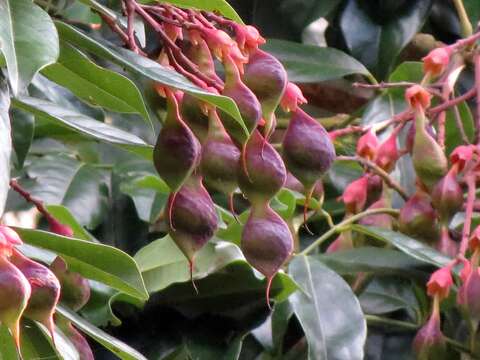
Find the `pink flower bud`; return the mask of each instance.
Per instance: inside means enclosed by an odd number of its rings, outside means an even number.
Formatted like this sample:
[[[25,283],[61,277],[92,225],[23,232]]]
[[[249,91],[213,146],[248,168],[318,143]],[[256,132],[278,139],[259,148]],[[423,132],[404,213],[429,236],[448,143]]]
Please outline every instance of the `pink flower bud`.
[[[475,265],[470,264],[470,270],[467,269],[468,273],[465,277],[464,273],[465,280],[459,289],[457,295],[457,302],[468,314],[472,320],[479,321],[480,319],[480,269]]]
[[[429,54],[422,59],[423,61],[424,72],[430,74],[433,78],[443,73],[445,69],[449,63],[450,57],[452,50],[448,47],[439,47],[441,48],[436,48],[430,51]]]
[[[23,244],[23,243],[18,234],[14,230],[9,227],[0,224],[0,255],[9,256],[11,255],[12,250],[14,246]]]
[[[379,144],[378,139],[374,131],[371,129],[360,137],[357,143],[356,152],[358,155],[367,159],[372,160],[375,156],[377,152],[378,144]]]
[[[472,233],[469,240],[469,248],[473,251],[480,249],[480,225],[475,228],[475,229]]]
[[[67,225],[64,225],[54,219],[51,219],[49,225],[49,230],[54,233],[64,236],[68,237],[72,237],[74,233],[72,229]]]
[[[165,32],[168,37],[174,42],[178,39],[183,40],[183,35],[182,28],[172,24],[165,22],[162,23]]]
[[[406,90],[405,95],[406,100],[411,109],[416,109],[418,106],[424,110],[430,106],[431,95],[426,89],[419,85],[413,85]]]
[[[366,203],[367,197],[367,193],[368,177],[364,175],[358,179],[352,182],[346,187],[342,196],[342,199],[345,205],[347,212],[355,214],[363,210]]]
[[[282,109],[287,112],[296,111],[298,105],[307,103],[307,101],[303,95],[301,90],[296,84],[289,82],[287,85],[286,89],[280,102]]]
[[[413,342],[413,346],[418,360],[439,360],[446,359],[446,343],[440,327],[440,318],[438,313],[434,312],[428,321],[417,333]]]
[[[476,149],[474,145],[462,145],[455,148],[451,154],[450,158],[452,165],[456,166],[457,171],[462,171],[465,167],[473,158]]]
[[[432,274],[427,284],[427,291],[428,295],[432,297],[437,296],[440,301],[448,297],[450,289],[453,284],[453,280],[451,274],[451,266],[446,266],[439,269]]]
[[[398,150],[397,143],[398,127],[392,133],[385,141],[381,143],[377,150],[375,158],[375,163],[381,168],[387,172],[391,172],[394,168],[399,157],[400,156]]]

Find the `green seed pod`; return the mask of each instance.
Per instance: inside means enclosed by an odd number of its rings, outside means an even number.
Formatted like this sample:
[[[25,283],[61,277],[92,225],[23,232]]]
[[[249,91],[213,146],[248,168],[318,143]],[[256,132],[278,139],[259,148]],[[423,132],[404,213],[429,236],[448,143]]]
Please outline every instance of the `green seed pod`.
[[[430,135],[426,129],[425,124],[426,121],[423,112],[417,112],[415,122],[415,134],[412,152],[412,159],[414,168],[419,179],[430,191],[436,183],[446,174],[448,166],[448,161],[443,151],[434,138]]]
[[[405,203],[400,212],[399,221],[399,227],[400,231],[410,236],[429,242],[437,240],[438,236],[437,215],[431,204],[430,196],[423,192],[417,192]]]

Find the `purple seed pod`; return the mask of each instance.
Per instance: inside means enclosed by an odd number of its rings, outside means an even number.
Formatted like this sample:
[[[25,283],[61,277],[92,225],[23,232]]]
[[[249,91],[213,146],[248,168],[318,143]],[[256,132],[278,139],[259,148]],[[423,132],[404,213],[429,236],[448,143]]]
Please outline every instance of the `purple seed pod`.
[[[74,311],[77,311],[84,307],[90,298],[91,291],[88,280],[77,273],[69,270],[66,263],[61,257],[57,256],[50,266],[50,270],[55,274],[61,285],[61,294],[60,301],[65,304]]]
[[[462,189],[456,178],[456,169],[454,168],[448,172],[434,187],[431,194],[433,204],[439,215],[441,222],[447,223],[457,212],[461,210],[464,202],[463,193]]]
[[[53,318],[60,295],[60,283],[52,271],[43,265],[36,262],[26,257],[14,248],[10,259],[11,263],[21,271],[27,279],[31,287],[31,295],[27,307],[24,312],[24,316],[31,319],[39,322],[48,328],[53,340],[54,338],[54,323]]]
[[[213,58],[210,50],[205,40],[200,37],[198,37],[193,45],[187,49],[186,54],[194,63],[198,65],[199,70],[204,74],[212,79],[216,80],[217,82],[221,83],[222,81],[217,75],[215,71],[215,66]]]
[[[430,197],[424,192],[417,191],[404,205],[400,211],[399,220],[399,227],[400,231],[410,236],[429,242],[434,241],[438,239],[437,214],[432,206]]]
[[[366,205],[367,207],[376,202],[381,198],[383,191],[383,181],[381,177],[377,175],[373,174],[369,174],[367,178],[367,196]]]
[[[415,124],[413,121],[408,129],[408,130],[405,142],[405,146],[407,150],[410,154],[412,153],[415,136]],[[435,137],[435,132],[433,128],[430,124],[427,124],[425,128],[427,132],[431,137]]]
[[[238,180],[240,188],[244,194],[252,204],[264,203],[273,197],[282,187],[286,180],[286,169],[282,159],[278,153],[262,136],[257,129],[251,136],[243,151],[242,158],[243,166],[239,166],[239,171]]]
[[[181,116],[184,121],[198,139],[202,144],[204,143],[208,132],[208,116],[204,112],[201,105],[201,102],[191,95],[187,93],[185,93],[180,104],[180,110]]]
[[[246,85],[251,89],[258,99],[261,105],[263,117],[265,120],[265,136],[268,138],[274,130],[274,113],[282,98],[288,82],[286,72],[282,64],[273,56],[264,51],[258,49],[250,55],[248,64],[246,65],[243,78]]]
[[[229,55],[225,55],[223,64],[225,68],[225,86],[221,95],[227,96],[233,99],[237,105],[248,132],[251,133],[257,126],[261,119],[262,115],[261,105],[255,95],[241,80],[239,70]],[[219,114],[225,128],[232,138],[240,144],[244,144],[249,137],[234,118],[224,112],[220,111]]]
[[[83,335],[73,326],[71,322],[66,319],[60,316],[57,321],[57,326],[61,329],[63,333],[71,342],[78,352],[79,356],[79,360],[94,360],[93,352],[89,344]]]
[[[201,147],[198,141],[192,132],[181,118],[179,112],[178,102],[171,90],[165,87],[167,98],[167,115],[165,123],[160,132],[154,150],[154,164],[159,174],[170,188],[172,192],[176,192],[182,185],[190,175],[199,163],[200,157]]]
[[[325,172],[329,169],[333,162],[335,157],[335,149],[325,128],[302,110],[298,108],[292,115],[283,142],[283,157],[289,171],[304,185],[306,189],[310,189]]]
[[[20,351],[20,320],[27,306],[31,293],[31,287],[29,282],[23,273],[16,267],[7,260],[5,256],[0,256],[0,322],[9,328],[16,345],[18,351]]]
[[[202,156],[200,165],[202,173],[207,184],[220,191],[226,194],[231,194],[237,187],[237,178],[240,155],[240,151],[232,141],[230,137],[226,132],[216,112],[213,108],[209,113],[209,130],[208,135],[202,149]]]
[[[283,219],[274,211],[270,207],[267,202],[252,207],[250,215],[243,229],[241,240],[241,249],[247,261],[267,278],[266,299],[269,306],[269,294],[272,281],[275,275],[281,267],[290,256],[293,250],[293,238],[290,229]]]
[[[192,275],[195,255],[212,237],[217,229],[218,225],[218,217],[212,199],[202,183],[202,179],[198,174],[193,174],[185,183],[178,192],[176,196],[170,195],[168,202],[168,206],[172,209],[172,213],[169,234],[176,244],[184,254],[189,262],[191,275]]]

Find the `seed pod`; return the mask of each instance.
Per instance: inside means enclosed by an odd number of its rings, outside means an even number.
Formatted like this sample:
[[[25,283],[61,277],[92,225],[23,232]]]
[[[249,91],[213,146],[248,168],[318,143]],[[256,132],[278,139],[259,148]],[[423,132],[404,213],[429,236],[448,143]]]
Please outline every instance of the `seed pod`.
[[[22,255],[18,250],[14,249],[10,259],[12,264],[16,266],[24,275],[30,284],[31,288],[31,295],[26,309],[24,315],[29,318],[37,321],[45,325],[54,340],[54,324],[53,317],[60,295],[60,283],[54,274],[46,267]]]
[[[171,195],[168,201],[168,206],[172,208],[172,215],[169,233],[176,244],[184,254],[189,261],[191,276],[193,271],[195,253],[205,245],[215,232],[218,226],[218,217],[212,200],[209,194],[202,184],[202,180],[199,175],[193,174],[184,184],[175,197]]]
[[[289,171],[304,185],[306,189],[310,189],[323,174],[329,169],[333,162],[335,157],[335,149],[324,127],[299,108],[292,114],[282,145],[283,149],[283,157]]]
[[[205,40],[200,37],[195,39],[195,43],[186,51],[186,55],[198,66],[199,71],[214,80],[221,82],[221,79],[217,75],[215,71],[215,66],[212,55],[208,46]]]
[[[363,176],[351,182],[345,189],[342,195],[342,201],[344,202],[346,210],[348,214],[355,214],[362,211],[365,206],[367,199],[368,180],[369,176],[364,174]]]
[[[224,129],[216,111],[212,109],[209,113],[209,130],[207,138],[202,149],[201,170],[207,183],[216,189],[226,194],[232,193],[237,187],[237,175],[240,156],[240,152]]]
[[[171,90],[165,88],[167,99],[167,115],[165,123],[159,134],[154,150],[154,164],[159,174],[170,188],[172,192],[176,192],[190,175],[199,162],[201,148],[199,143],[192,132],[181,118],[179,112],[178,102]]]
[[[437,250],[446,255],[451,257],[455,257],[458,251],[457,243],[450,238],[449,230],[448,228],[448,224],[442,224],[441,227],[441,231],[440,240],[436,246]]]
[[[246,85],[251,89],[258,99],[261,105],[262,113],[266,123],[264,135],[268,138],[274,130],[274,113],[279,103],[283,96],[287,83],[287,75],[285,70],[281,63],[273,56],[259,49],[250,55],[249,61],[245,68],[245,72],[243,78]]]
[[[275,275],[291,254],[293,250],[293,238],[288,226],[280,216],[269,207],[268,203],[253,205],[249,218],[244,227],[241,239],[241,249],[247,260],[250,264],[267,278],[266,299],[269,306],[269,293],[271,284]]]
[[[246,152],[245,163],[245,168],[240,166],[238,179],[240,188],[244,194],[252,204],[260,203],[264,203],[273,197],[281,189],[285,182],[286,178],[286,169],[281,157],[277,152],[262,136],[259,131],[255,131],[250,138],[244,150]]]
[[[476,321],[480,321],[480,270],[477,265],[472,265],[467,275],[465,280],[459,289],[457,295],[457,302],[467,313],[472,320]]]
[[[357,155],[371,160],[374,158],[377,152],[378,144],[378,139],[374,131],[371,129],[360,137],[357,143],[356,151]]]
[[[367,177],[367,197],[365,206],[369,206],[378,201],[382,195],[383,191],[383,181],[381,177],[377,175],[373,174],[368,174]]]
[[[417,192],[405,203],[400,212],[399,219],[399,227],[401,232],[416,238],[430,242],[434,241],[438,238],[437,219],[437,215],[431,204],[429,196],[423,192]]]
[[[225,55],[223,64],[225,68],[225,86],[221,95],[227,96],[233,99],[237,105],[245,125],[249,134],[256,128],[261,118],[262,114],[261,106],[256,96],[242,81],[237,67],[229,55]],[[244,144],[247,140],[248,136],[236,120],[229,115],[220,110],[219,114],[224,126],[232,138],[240,144]]]
[[[395,167],[396,163],[400,156],[397,145],[397,139],[401,126],[395,128],[388,138],[378,146],[375,158],[375,163],[381,168],[388,173],[392,171]]]
[[[191,95],[187,93],[185,93],[180,104],[180,108],[181,116],[184,121],[201,143],[203,144],[206,138],[208,131],[208,117],[203,110],[200,101]]]
[[[415,123],[412,122],[412,123],[408,129],[408,130],[405,142],[405,146],[407,151],[411,154],[413,150],[413,146],[415,137],[416,130],[415,132]],[[435,132],[433,128],[430,124],[426,124],[425,128],[429,135],[433,138],[435,137]]]
[[[448,165],[447,159],[442,149],[436,141],[428,132],[425,127],[426,120],[423,112],[417,112],[415,120],[415,135],[412,153],[412,162],[417,176],[426,187],[430,189],[446,174]]]
[[[417,333],[413,342],[413,346],[418,360],[438,360],[447,359],[446,343],[440,328],[440,318],[438,314],[433,314],[428,321]]]
[[[90,346],[84,336],[73,326],[71,322],[66,319],[60,316],[57,321],[57,326],[61,329],[63,333],[70,341],[76,349],[79,355],[79,360],[94,360],[93,353]]]
[[[31,294],[31,287],[29,282],[20,270],[8,261],[5,256],[0,256],[0,322],[8,327],[15,341],[18,351],[20,348],[20,319],[24,312]]]
[[[55,274],[61,285],[61,294],[60,301],[65,304],[74,311],[77,311],[84,307],[90,298],[91,291],[90,290],[89,281],[77,273],[69,270],[66,263],[61,257],[57,256],[50,266],[50,270]]]
[[[451,170],[434,186],[431,196],[433,205],[438,212],[441,221],[445,223],[449,221],[457,212],[461,210],[464,202],[462,189],[456,178],[456,172]]]

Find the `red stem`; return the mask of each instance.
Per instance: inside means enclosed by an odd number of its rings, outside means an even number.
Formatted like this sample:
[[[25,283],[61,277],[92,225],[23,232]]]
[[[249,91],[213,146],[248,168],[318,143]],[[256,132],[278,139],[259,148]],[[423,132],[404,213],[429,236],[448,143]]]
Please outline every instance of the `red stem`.
[[[475,180],[475,175],[471,173],[465,176],[465,180],[468,188],[466,205],[464,226],[462,233],[462,238],[460,246],[460,253],[463,257],[468,247],[468,243],[471,227],[472,218],[473,210],[475,199],[476,185]]]
[[[475,56],[475,88],[477,92],[476,97],[477,95],[476,102],[476,116],[475,120],[476,128],[476,143],[479,144],[480,142],[480,54],[477,53]]]

